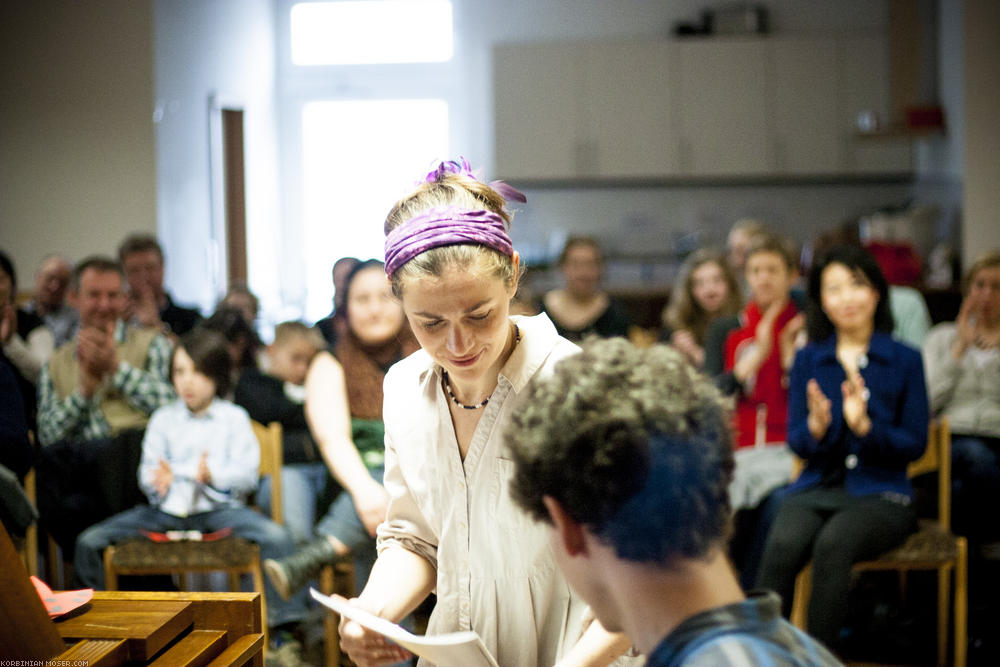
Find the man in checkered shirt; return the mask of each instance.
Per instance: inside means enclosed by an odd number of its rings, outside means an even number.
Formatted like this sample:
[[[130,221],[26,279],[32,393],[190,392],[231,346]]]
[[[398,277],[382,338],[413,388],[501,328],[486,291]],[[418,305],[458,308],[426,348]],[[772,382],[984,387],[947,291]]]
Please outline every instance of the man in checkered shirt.
[[[38,435],[42,448],[38,462],[39,504],[45,526],[68,553],[78,532],[110,512],[126,509],[113,505],[141,497],[124,491],[136,486],[131,450],[137,451],[149,414],[175,397],[168,377],[170,342],[157,330],[132,327],[122,320],[126,304],[123,273],[118,263],[108,257],[94,256],[83,260],[74,270],[69,302],[80,312],[80,327],[74,339],[61,346],[42,370],[39,380]]]

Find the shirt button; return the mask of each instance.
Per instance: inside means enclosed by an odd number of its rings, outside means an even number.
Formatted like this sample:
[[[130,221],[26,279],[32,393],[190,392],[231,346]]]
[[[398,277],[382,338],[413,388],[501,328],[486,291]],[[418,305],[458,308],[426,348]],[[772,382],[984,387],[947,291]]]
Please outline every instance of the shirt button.
[[[849,454],[845,459],[845,468],[852,470],[856,468],[858,464],[858,457],[853,454]]]
[[[869,360],[867,354],[863,353],[858,356],[857,364],[859,369],[863,369],[867,367]]]

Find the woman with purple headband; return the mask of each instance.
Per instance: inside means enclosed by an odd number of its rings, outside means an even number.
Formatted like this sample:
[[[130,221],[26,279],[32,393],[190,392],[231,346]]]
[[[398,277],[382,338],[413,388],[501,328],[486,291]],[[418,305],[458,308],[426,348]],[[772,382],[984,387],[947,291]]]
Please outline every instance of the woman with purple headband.
[[[578,351],[574,344],[562,339],[546,316],[512,317],[508,308],[518,285],[520,259],[508,235],[507,199],[525,200],[521,194],[504,184],[479,182],[464,163],[444,163],[390,211],[386,221],[385,270],[422,349],[390,368],[384,383],[385,465],[384,485],[389,497],[386,520],[378,529],[378,557],[365,588],[353,604],[397,623],[435,590],[437,599],[426,634],[475,630],[501,666],[552,665],[606,665],[628,648],[628,639],[607,632],[596,622],[585,628],[588,608],[571,590],[554,562],[546,530],[514,506],[508,491],[514,464],[505,457],[501,433],[518,396],[535,374],[550,372],[555,362]],[[407,658],[406,652],[353,622],[341,620],[341,646],[359,666],[381,665]]]

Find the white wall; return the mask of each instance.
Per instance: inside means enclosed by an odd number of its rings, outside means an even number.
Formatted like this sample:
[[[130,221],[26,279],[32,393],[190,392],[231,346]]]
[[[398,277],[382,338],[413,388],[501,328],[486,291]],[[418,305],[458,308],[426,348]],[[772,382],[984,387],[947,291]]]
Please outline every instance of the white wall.
[[[151,29],[152,9],[149,0],[97,0],[85,3],[67,0],[0,3],[0,245],[11,255],[19,273],[21,288],[32,288],[34,268],[45,254],[58,251],[74,262],[92,253],[114,254],[123,237],[133,231],[156,231]]]
[[[167,253],[167,282],[178,300],[193,303],[209,313],[224,290],[224,223],[213,219],[209,140],[210,99],[214,96],[245,109],[246,202],[250,285],[267,304],[277,300],[277,264],[275,253],[280,230],[278,164],[274,94],[275,87],[274,10],[273,0],[156,0],[153,4],[155,59],[155,85],[158,209],[158,233]]]

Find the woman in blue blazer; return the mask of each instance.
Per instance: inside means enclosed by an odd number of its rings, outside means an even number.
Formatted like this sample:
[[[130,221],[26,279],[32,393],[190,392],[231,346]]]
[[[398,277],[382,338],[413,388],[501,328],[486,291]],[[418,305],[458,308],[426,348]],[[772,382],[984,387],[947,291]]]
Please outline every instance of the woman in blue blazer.
[[[837,246],[818,258],[809,273],[807,319],[810,343],[797,353],[789,378],[788,442],[793,451],[806,462],[805,470],[791,487],[767,539],[758,585],[778,591],[789,614],[797,572],[811,559],[813,563],[813,587],[808,612],[808,631],[835,651],[846,614],[851,565],[897,546],[915,529],[916,519],[906,469],[926,448],[929,413],[921,353],[890,338],[893,325],[886,281],[872,255],[859,247]]]

